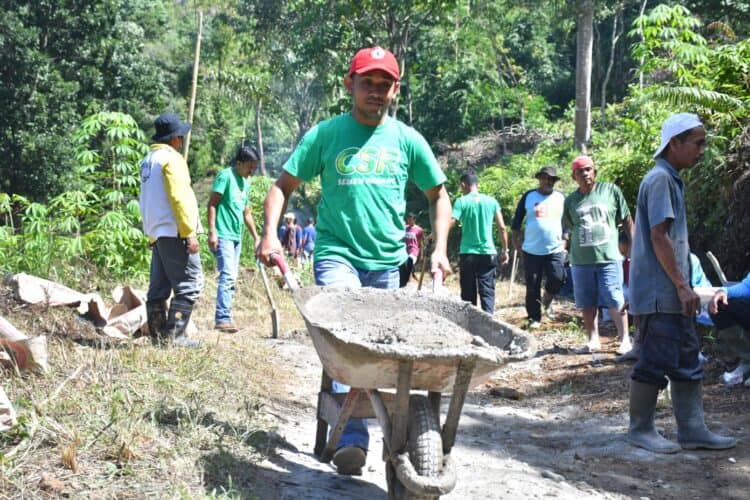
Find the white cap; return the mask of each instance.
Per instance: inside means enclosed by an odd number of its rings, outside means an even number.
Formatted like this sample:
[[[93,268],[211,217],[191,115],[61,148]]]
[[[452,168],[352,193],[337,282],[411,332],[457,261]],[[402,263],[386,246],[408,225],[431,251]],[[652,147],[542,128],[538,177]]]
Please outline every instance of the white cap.
[[[283,215],[284,220],[285,219],[294,219],[296,218],[293,212],[288,212]]]
[[[664,122],[661,128],[661,142],[653,157],[655,160],[660,155],[667,146],[673,137],[696,127],[702,127],[703,125],[698,116],[690,113],[676,113],[668,117]]]

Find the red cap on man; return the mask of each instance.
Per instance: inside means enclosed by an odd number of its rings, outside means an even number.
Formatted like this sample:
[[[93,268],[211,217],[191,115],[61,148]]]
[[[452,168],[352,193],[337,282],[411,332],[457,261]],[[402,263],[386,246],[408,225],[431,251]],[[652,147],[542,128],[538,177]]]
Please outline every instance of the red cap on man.
[[[394,55],[389,51],[378,46],[362,49],[356,53],[351,62],[348,74],[350,77],[354,74],[361,74],[376,70],[381,70],[389,74],[396,80],[400,80],[400,70],[399,65]]]
[[[594,163],[591,157],[584,155],[576,157],[573,161],[571,165],[573,171],[583,168],[588,167],[594,167]]]

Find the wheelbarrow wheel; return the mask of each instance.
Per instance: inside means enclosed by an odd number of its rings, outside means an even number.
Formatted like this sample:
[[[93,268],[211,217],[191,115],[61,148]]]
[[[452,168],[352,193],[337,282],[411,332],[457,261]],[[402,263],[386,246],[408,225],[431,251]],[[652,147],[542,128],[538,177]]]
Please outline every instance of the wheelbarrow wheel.
[[[408,435],[407,448],[410,461],[418,475],[424,477],[435,477],[440,474],[443,463],[442,441],[438,417],[433,411],[428,399],[421,395],[410,395],[409,407]],[[439,496],[419,494],[409,490],[397,478],[394,466],[389,463],[386,468],[386,475],[389,491],[389,498],[417,500],[429,500],[438,498]]]

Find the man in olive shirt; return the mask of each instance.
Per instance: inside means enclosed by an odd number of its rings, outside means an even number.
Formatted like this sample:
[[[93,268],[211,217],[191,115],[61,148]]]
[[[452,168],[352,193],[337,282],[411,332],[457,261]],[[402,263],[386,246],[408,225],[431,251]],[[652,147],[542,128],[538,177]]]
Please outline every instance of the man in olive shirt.
[[[497,254],[492,231],[493,218],[497,223],[504,250],[500,259],[501,264],[508,263],[508,239],[502,214],[498,202],[492,197],[479,193],[478,178],[472,170],[463,174],[460,180],[460,184],[463,196],[457,200],[453,206],[453,224],[460,222],[462,227],[460,250],[460,283],[462,300],[477,305],[477,294],[479,294],[482,310],[491,314],[494,312],[495,294],[495,281],[497,262]]]
[[[571,229],[569,254],[570,256],[576,306],[583,311],[584,326],[588,336],[588,342],[578,351],[591,352],[601,349],[597,321],[598,307],[602,305],[608,307],[620,337],[618,353],[623,354],[631,349],[628,327],[627,314],[623,309],[624,305],[622,264],[618,246],[618,225],[622,224],[628,238],[632,237],[632,218],[622,193],[615,184],[596,181],[596,170],[592,159],[587,156],[579,156],[572,163],[572,177],[580,187],[566,197],[563,214],[563,227]]]

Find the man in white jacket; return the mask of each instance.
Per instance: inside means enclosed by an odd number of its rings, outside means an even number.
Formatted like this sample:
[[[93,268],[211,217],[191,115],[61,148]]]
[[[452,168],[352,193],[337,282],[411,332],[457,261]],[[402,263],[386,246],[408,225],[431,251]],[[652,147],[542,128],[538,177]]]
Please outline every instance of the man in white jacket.
[[[203,289],[203,279],[197,235],[199,230],[199,212],[196,198],[192,188],[188,167],[180,151],[184,137],[191,128],[190,124],[182,122],[175,113],[163,113],[154,122],[156,131],[149,153],[141,162],[141,182],[140,207],[144,232],[149,239],[152,250],[149,287],[147,295],[147,321],[152,341],[156,344],[167,342],[186,347],[198,347],[199,343],[187,337],[186,330],[194,304]],[[165,302],[174,292],[168,312]]]

